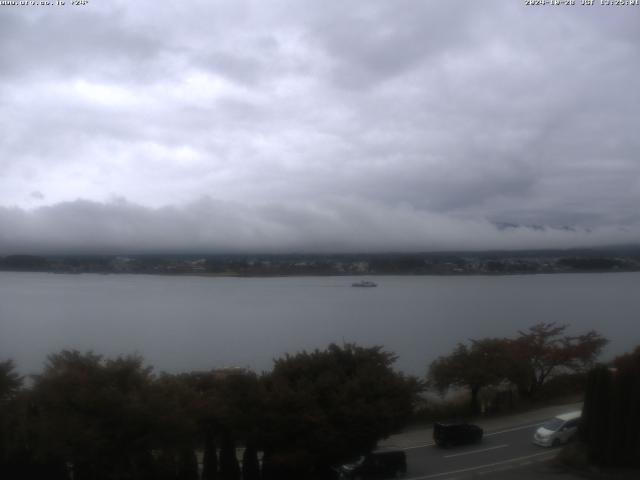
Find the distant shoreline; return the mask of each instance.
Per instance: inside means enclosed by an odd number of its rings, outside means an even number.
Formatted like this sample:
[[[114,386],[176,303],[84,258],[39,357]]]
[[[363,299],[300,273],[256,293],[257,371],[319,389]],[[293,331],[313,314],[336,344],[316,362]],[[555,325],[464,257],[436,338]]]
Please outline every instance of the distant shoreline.
[[[128,255],[58,256],[12,255],[0,258],[0,271],[64,273],[69,274],[87,273],[108,274],[182,275],[216,277],[266,277],[321,276],[354,276],[363,277],[375,275],[470,276],[522,275],[568,273],[611,273],[640,271],[640,248],[622,251],[533,251],[511,252],[382,254],[322,254],[204,255]]]
[[[379,273],[296,273],[268,274],[251,274],[228,272],[230,273],[192,273],[188,272],[180,273],[158,272],[110,272],[90,271],[70,272],[47,270],[14,270],[0,269],[0,273],[43,273],[74,276],[79,275],[112,275],[116,276],[123,275],[178,277],[228,278],[280,278],[303,277],[390,277],[394,276],[443,277],[478,277],[482,276],[489,277],[524,276],[547,275],[582,274],[632,273],[639,273],[640,269],[626,270],[593,270],[541,272],[476,272],[454,273],[415,273],[411,272]]]

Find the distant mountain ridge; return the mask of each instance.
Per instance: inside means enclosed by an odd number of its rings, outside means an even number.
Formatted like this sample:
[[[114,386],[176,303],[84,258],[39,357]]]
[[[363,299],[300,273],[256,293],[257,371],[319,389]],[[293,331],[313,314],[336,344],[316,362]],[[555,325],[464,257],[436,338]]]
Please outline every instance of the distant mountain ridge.
[[[567,225],[555,226],[535,224],[519,224],[508,222],[491,222],[498,230],[503,231],[513,229],[525,229],[534,231],[538,231],[555,230],[576,232],[580,231],[587,232],[591,232],[591,229],[587,227],[578,227]]]

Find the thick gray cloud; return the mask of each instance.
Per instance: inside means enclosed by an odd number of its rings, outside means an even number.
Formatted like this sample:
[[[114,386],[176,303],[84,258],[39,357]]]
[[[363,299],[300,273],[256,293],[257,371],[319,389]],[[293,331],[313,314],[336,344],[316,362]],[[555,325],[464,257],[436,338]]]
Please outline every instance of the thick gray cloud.
[[[287,250],[501,248],[590,245],[639,241],[640,166],[638,129],[640,52],[639,7],[526,7],[520,2],[424,2],[404,1],[331,2],[246,0],[160,5],[155,2],[94,2],[85,7],[0,7],[0,231],[0,249],[151,249],[174,248]],[[494,222],[551,226],[544,232],[495,229]]]
[[[593,230],[549,228],[500,228],[493,223],[418,210],[407,204],[395,206],[353,198],[338,198],[322,202],[310,201],[287,205],[273,203],[257,206],[202,198],[192,203],[178,207],[147,208],[121,199],[106,203],[79,200],[26,211],[18,208],[0,208],[0,221],[4,227],[0,237],[1,250],[60,253],[119,252],[127,253],[192,251],[204,253],[235,252],[361,252],[386,251],[391,248],[400,251],[422,251],[426,246],[435,250],[460,249],[499,249],[588,246],[596,246],[605,243],[629,243],[638,239],[639,229],[605,227]]]

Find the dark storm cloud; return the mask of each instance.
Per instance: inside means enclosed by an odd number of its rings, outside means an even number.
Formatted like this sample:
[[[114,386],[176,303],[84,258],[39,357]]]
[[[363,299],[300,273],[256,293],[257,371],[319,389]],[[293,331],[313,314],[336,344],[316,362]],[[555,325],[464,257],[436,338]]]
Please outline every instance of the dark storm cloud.
[[[18,245],[95,248],[179,248],[351,249],[360,245],[369,249],[516,246],[573,245],[638,241],[640,190],[640,138],[637,134],[639,52],[638,8],[527,8],[517,2],[418,2],[410,1],[353,3],[282,1],[190,2],[189,8],[117,1],[81,9],[4,8],[0,13],[0,110],[0,207],[2,248]],[[494,222],[555,227],[543,233],[496,230]]]

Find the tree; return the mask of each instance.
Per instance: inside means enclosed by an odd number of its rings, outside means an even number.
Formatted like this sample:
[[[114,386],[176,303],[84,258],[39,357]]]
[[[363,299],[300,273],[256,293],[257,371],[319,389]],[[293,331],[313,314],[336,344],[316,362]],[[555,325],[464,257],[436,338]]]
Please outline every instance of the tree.
[[[90,352],[64,351],[49,357],[43,374],[36,377],[33,389],[33,423],[37,426],[38,448],[37,455],[60,459],[72,465],[73,479],[132,478],[151,478],[151,452],[157,437],[159,412],[166,409],[153,409],[150,398],[152,378],[150,368],[144,366],[141,357],[122,357],[110,360]]]
[[[603,365],[598,365],[589,371],[587,378],[587,382],[579,430],[579,434],[582,439],[587,445],[587,453],[590,459],[597,462],[606,450],[609,442],[609,437],[608,433],[609,429],[610,395],[612,384],[612,375],[610,369]]]
[[[594,363],[608,340],[593,330],[582,335],[572,336],[564,334],[569,325],[559,325],[554,322],[541,322],[524,331],[519,331],[519,337],[510,343],[510,354],[511,360],[506,375],[518,388],[520,395],[532,398],[550,377],[560,372],[586,372]]]
[[[251,442],[246,445],[243,455],[242,470],[242,480],[260,480],[260,467],[258,458],[257,454],[257,450],[254,444]]]
[[[186,375],[174,375],[163,373],[151,385],[148,405],[149,411],[154,421],[150,432],[154,451],[159,452],[161,477],[174,480],[187,480],[197,475],[197,460],[195,456],[195,450],[199,442],[199,419],[201,400],[200,395],[186,380]]]
[[[17,393],[21,387],[23,382],[23,378],[15,372],[15,366],[12,360],[8,360],[0,363],[0,402],[7,400]]]
[[[233,437],[230,433],[226,433],[223,435],[220,453],[220,480],[240,480],[240,467],[236,455],[236,445]]]
[[[397,357],[379,347],[364,348],[351,344],[340,346],[332,344],[326,350],[300,353],[276,360],[273,371],[262,379],[266,395],[265,420],[261,441],[264,448],[263,467],[263,479],[311,478],[335,464],[363,453],[374,447],[377,441],[402,428],[412,412],[421,384],[414,378],[397,373],[391,367]]]
[[[19,407],[14,400],[19,391],[22,386],[23,378],[16,373],[14,364],[12,360],[8,360],[0,363],[0,477],[9,479],[14,472],[16,454],[15,450],[16,444],[22,443],[16,440],[20,426],[16,424],[22,417],[19,413]]]
[[[479,340],[471,340],[470,346],[460,343],[450,355],[438,357],[430,366],[428,376],[429,382],[442,392],[453,386],[468,388],[471,395],[470,406],[472,414],[480,412],[478,397],[481,389],[487,386],[497,384],[504,380],[504,374],[508,361],[508,340],[499,338],[487,338]]]
[[[198,462],[195,451],[193,448],[188,445],[184,445],[181,449],[178,456],[179,457],[178,468],[178,480],[198,480]]]
[[[244,369],[232,368],[185,374],[179,377],[196,393],[196,400],[192,410],[197,420],[200,438],[204,438],[203,479],[216,479],[237,480],[240,476],[240,469],[235,453],[236,442],[247,445],[251,443],[255,444],[259,431],[263,410],[264,398],[258,378],[255,373]],[[219,460],[216,454],[216,441],[221,445]]]
[[[601,365],[592,369],[589,373],[580,429],[580,436],[585,444],[589,460],[599,465],[609,466],[640,467],[640,386],[640,346],[633,352],[616,358],[611,369]]]
[[[206,430],[204,434],[203,469],[202,474],[202,480],[216,480],[218,472],[218,462],[215,438],[213,432]]]
[[[508,381],[516,385],[521,396],[529,398],[534,397],[541,387],[551,378],[558,373],[583,372],[592,366],[607,341],[595,331],[590,331],[583,335],[571,336],[564,334],[568,326],[545,322],[534,325],[525,331],[518,331],[519,335],[516,339],[496,338],[488,338],[470,341],[469,345],[459,344],[451,354],[439,357],[430,366],[428,374],[429,383],[442,392],[453,386],[468,388],[471,395],[471,411],[476,414],[479,410],[478,397],[482,388]]]

